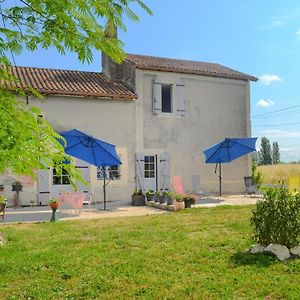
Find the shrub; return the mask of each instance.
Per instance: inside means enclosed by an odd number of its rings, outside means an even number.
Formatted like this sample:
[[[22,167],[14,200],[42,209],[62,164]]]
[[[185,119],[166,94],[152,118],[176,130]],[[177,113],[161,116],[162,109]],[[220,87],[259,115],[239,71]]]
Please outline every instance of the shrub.
[[[146,192],[146,195],[154,195],[155,194],[154,190],[150,189]]]
[[[262,181],[263,177],[262,172],[258,171],[257,169],[257,165],[256,161],[253,160],[252,163],[252,175],[253,179],[256,184],[258,189],[261,187],[262,183]]]
[[[271,243],[284,245],[290,248],[299,244],[300,240],[300,194],[293,195],[289,193],[287,189],[282,187],[277,189],[273,188],[268,189],[264,195],[264,199],[259,201],[253,211],[251,219],[251,223],[254,228],[254,234],[253,238],[255,242],[265,246],[271,244]]]
[[[142,189],[138,189],[140,190],[135,190],[133,193],[133,195],[143,195],[143,193]]]
[[[175,193],[175,200],[178,202],[183,202],[184,201],[183,198],[184,200],[184,195],[182,194]]]

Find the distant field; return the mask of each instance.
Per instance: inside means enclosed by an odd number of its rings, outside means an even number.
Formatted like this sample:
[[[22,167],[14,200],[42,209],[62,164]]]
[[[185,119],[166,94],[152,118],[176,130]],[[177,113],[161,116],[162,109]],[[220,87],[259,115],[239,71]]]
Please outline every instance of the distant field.
[[[294,174],[300,175],[300,164],[279,164],[277,165],[258,166],[257,170],[261,172],[263,175],[263,183],[271,183],[276,184],[280,180],[284,180],[287,184],[288,178],[291,175],[296,175]]]

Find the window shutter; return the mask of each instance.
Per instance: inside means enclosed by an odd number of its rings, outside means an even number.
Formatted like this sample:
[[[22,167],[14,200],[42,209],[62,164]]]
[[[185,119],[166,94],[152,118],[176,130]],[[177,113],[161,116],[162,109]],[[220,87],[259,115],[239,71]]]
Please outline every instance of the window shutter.
[[[50,168],[46,169],[44,169],[38,170],[38,205],[47,205],[51,196],[51,190],[52,180],[51,175]]]
[[[158,80],[154,80],[153,83],[153,99],[152,104],[153,110],[153,114],[157,115],[158,114],[162,112],[162,85]]]
[[[177,83],[176,88],[177,86],[177,111],[179,115],[184,116],[186,112],[185,103],[185,92],[184,94],[185,86],[183,80],[181,80]]]
[[[159,190],[161,191],[168,191],[169,189],[169,165],[170,157],[168,153],[164,153],[160,154],[160,171]]]
[[[137,154],[136,155],[136,187],[139,191],[140,188],[144,193],[145,188],[144,187],[144,155],[139,153]]]

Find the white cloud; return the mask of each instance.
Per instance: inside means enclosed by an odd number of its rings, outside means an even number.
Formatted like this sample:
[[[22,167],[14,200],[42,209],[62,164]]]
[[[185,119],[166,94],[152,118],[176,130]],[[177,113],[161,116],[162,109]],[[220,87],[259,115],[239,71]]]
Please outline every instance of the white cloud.
[[[282,80],[278,75],[270,74],[265,74],[260,76],[259,75],[259,80],[260,80],[262,84],[266,85],[270,85],[272,83],[277,81],[281,81]]]
[[[273,105],[275,104],[272,100],[266,99],[263,99],[259,100],[256,104],[256,106],[264,107],[268,107]]]
[[[284,24],[283,20],[277,20],[273,22],[273,26],[276,27],[282,27]]]
[[[300,148],[280,148],[280,157],[282,161],[290,162],[291,161],[299,161],[300,157]]]
[[[262,136],[265,136],[275,138],[300,138],[300,131],[293,131],[275,130],[265,130],[262,132]]]

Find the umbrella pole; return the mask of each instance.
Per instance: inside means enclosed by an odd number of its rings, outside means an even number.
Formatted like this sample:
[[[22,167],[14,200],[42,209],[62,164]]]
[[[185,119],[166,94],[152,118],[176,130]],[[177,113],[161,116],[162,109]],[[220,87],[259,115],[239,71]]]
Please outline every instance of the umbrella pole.
[[[106,184],[105,180],[106,176],[106,168],[103,168],[104,179],[103,182],[103,186],[104,200],[104,210],[106,210]]]
[[[221,163],[219,163],[219,194],[220,198],[222,194],[222,178],[221,167]]]

